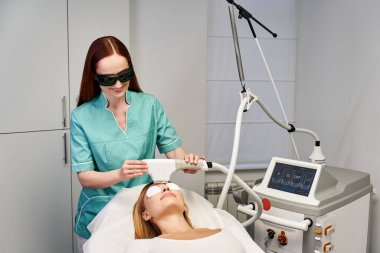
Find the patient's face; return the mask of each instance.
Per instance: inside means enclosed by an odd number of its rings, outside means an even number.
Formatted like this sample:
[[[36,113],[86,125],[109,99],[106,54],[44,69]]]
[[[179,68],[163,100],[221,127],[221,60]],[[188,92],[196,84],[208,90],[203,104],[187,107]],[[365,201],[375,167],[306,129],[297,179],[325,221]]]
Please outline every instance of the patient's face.
[[[144,198],[145,211],[143,212],[142,216],[144,220],[149,220],[154,222],[154,220],[159,219],[165,216],[165,215],[177,212],[182,215],[185,209],[185,205],[183,195],[179,187],[173,184],[171,186],[170,182],[169,184],[154,184],[148,189]]]

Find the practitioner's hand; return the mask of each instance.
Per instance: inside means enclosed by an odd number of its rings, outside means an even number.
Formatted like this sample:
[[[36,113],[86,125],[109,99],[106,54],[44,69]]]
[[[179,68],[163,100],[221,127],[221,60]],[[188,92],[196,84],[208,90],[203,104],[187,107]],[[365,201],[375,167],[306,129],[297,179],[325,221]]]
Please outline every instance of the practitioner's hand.
[[[189,153],[191,154],[186,154],[184,158],[185,162],[188,163],[196,165],[197,164],[199,160],[204,160],[205,158],[204,156],[200,156]],[[199,170],[189,169],[184,169],[184,172],[190,174],[196,174],[198,171]]]
[[[125,160],[120,170],[120,174],[121,178],[123,181],[142,176],[144,174],[148,172],[148,166],[146,162],[145,161],[135,160]]]

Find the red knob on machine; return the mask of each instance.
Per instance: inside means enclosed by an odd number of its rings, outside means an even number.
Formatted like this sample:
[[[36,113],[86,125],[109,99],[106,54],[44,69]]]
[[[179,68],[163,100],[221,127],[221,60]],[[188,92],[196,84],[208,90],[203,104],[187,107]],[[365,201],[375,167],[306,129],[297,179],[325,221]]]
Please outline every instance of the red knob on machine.
[[[262,199],[263,209],[266,211],[270,210],[271,206],[271,201],[270,203],[269,199],[265,198]]]
[[[286,236],[284,231],[281,231],[281,232],[277,239],[280,245],[285,246],[288,244],[288,240],[287,236]]]

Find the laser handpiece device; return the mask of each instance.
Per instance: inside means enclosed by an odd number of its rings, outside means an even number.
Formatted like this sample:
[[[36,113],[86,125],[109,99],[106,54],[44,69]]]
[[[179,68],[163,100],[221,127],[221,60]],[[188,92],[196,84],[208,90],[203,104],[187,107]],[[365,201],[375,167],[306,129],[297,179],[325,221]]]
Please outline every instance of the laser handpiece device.
[[[169,182],[170,180],[171,174],[178,170],[191,169],[203,171],[207,171],[210,166],[211,168],[212,164],[200,159],[197,164],[193,164],[187,163],[183,160],[171,159],[146,159],[148,166],[148,173],[152,178],[153,182]]]

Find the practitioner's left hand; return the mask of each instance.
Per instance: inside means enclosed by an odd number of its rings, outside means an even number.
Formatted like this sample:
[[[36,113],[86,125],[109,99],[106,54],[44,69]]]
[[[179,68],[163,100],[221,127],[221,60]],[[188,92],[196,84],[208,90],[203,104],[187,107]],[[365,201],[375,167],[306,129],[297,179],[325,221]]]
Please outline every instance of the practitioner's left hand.
[[[197,164],[199,160],[205,160],[205,158],[204,156],[200,156],[190,153],[185,155],[184,160],[187,164],[188,163],[196,165]],[[184,169],[184,172],[190,174],[196,174],[198,171],[199,170],[189,169]]]

